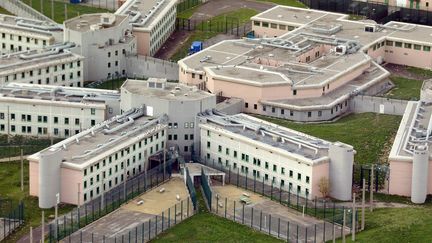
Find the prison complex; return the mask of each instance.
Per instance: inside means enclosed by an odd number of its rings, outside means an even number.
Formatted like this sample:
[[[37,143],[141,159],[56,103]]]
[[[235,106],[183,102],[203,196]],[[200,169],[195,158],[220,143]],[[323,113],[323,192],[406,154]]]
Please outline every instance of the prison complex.
[[[374,95],[389,88],[388,71],[379,65],[385,62],[430,69],[432,65],[431,45],[430,37],[432,27],[395,22],[391,22],[381,25],[369,20],[359,21],[349,21],[347,15],[314,10],[280,6],[276,6],[251,18],[255,39],[226,40],[179,61],[179,82],[197,86],[219,96],[241,98],[244,102],[243,112],[273,116],[298,121],[319,121],[330,120],[349,111],[351,98],[359,94]]]

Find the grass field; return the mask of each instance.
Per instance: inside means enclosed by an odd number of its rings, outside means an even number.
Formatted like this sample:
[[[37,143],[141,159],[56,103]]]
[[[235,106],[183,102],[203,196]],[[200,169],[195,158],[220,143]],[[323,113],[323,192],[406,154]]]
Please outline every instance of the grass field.
[[[407,67],[407,71],[414,74],[418,75],[425,78],[432,78],[432,70],[428,70],[414,67]]]
[[[21,200],[24,202],[25,224],[17,232],[13,234],[4,241],[6,242],[15,242],[23,236],[29,232],[29,227],[31,226],[36,227],[41,224],[41,211],[38,206],[38,201],[36,197],[29,196],[29,187],[28,183],[29,179],[28,166],[27,160],[24,164],[24,191],[21,191],[20,186],[20,162],[0,163],[0,193],[1,197],[9,198],[17,202]],[[63,205],[59,207],[59,214],[62,214],[72,209],[72,207]],[[45,210],[46,219],[50,215],[54,215],[54,209]]]
[[[187,40],[178,50],[171,58],[171,60],[176,61],[180,60],[188,55],[189,49],[193,41],[204,41],[209,39],[224,31],[225,30],[219,29],[218,31],[215,27],[214,23],[220,22],[221,23],[228,19],[237,18],[239,22],[239,26],[241,26],[250,20],[251,17],[257,14],[256,10],[245,8],[243,8],[236,11],[232,11],[221,15],[216,16],[203,23],[199,24],[194,32]],[[212,22],[214,26],[210,27],[210,26],[209,22]],[[231,27],[230,23],[227,27]],[[189,13],[187,14],[191,14],[194,12]],[[211,31],[207,31],[211,29]]]
[[[307,6],[300,2],[296,0],[256,0],[259,1],[266,2],[270,2],[274,3],[278,5],[283,5],[302,8],[307,8]]]
[[[386,97],[395,99],[410,100],[418,100],[420,97],[420,91],[423,81],[420,80],[410,79],[402,77],[393,76],[389,78],[393,81],[392,82],[396,85],[396,87],[389,91],[385,96]]]
[[[355,242],[363,243],[370,242],[390,243],[397,242],[408,242],[425,243],[432,242],[432,204],[430,203],[425,206],[419,206],[411,208],[394,208],[376,209],[371,213],[367,210],[366,217],[366,222],[365,231],[357,234]],[[352,242],[351,237],[347,237],[347,242]]]
[[[200,206],[199,209],[199,213],[185,220],[178,225],[168,230],[150,242],[157,243],[163,243],[192,242],[270,242],[284,242],[268,235],[261,233],[250,228],[227,219],[220,217],[208,212],[200,190],[197,190],[197,199]]]
[[[67,6],[67,17],[68,19],[84,14],[104,12],[111,12],[111,11],[103,8],[91,7],[79,4],[70,4],[68,0],[66,4]],[[23,0],[23,2],[32,6],[36,10],[43,13],[46,17],[52,18],[51,4],[51,0]],[[65,2],[56,0],[54,2],[54,21],[58,23],[62,23],[65,19]],[[41,1],[43,1],[43,8],[41,8]],[[43,9],[43,11],[40,10]]]
[[[392,143],[391,139],[396,133],[400,123],[401,117],[388,115],[379,115],[372,113],[363,113],[361,114],[353,114],[343,118],[334,123],[314,124],[303,124],[291,122],[283,119],[274,118],[263,116],[256,116],[262,119],[290,128],[324,139],[331,141],[340,141],[352,145],[357,152],[355,156],[355,162],[363,164],[374,163],[378,161],[383,154],[391,148]]]

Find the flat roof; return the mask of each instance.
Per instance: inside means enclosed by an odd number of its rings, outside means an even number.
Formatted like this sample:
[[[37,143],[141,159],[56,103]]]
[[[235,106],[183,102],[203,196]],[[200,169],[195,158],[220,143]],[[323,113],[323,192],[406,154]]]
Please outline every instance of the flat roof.
[[[145,109],[141,108],[136,108],[126,112],[122,115],[116,116],[82,132],[64,140],[41,151],[30,156],[29,159],[34,160],[39,160],[40,156],[45,153],[52,153],[52,151],[62,150],[63,159],[62,166],[78,169],[82,169],[106,157],[143,138],[151,136],[167,127],[166,123],[168,119],[166,114],[158,118],[150,117],[145,115]]]
[[[129,22],[133,23],[133,27],[136,31],[136,29],[150,29],[159,19],[163,17],[162,14],[169,10],[172,7],[178,2],[175,0],[128,0],[116,11],[116,14],[123,14],[130,15],[131,21]]]
[[[225,115],[216,111],[208,112],[199,114],[199,117],[205,118],[207,122],[202,124],[218,128],[222,128],[227,132],[241,136],[256,143],[257,142],[266,144],[276,149],[280,149],[284,151],[311,161],[316,162],[328,159],[328,150],[331,142],[326,141],[297,131],[284,127],[279,126],[251,116],[243,114],[229,115]]]
[[[46,48],[37,49],[18,52],[16,52],[9,54],[5,54],[0,56],[0,75],[7,73],[13,72],[17,69],[22,68],[26,69],[30,68],[34,69],[38,66],[42,66],[47,63],[60,63],[61,61],[65,61],[81,60],[85,58],[68,50],[75,45],[71,43],[64,43],[60,44],[52,45]]]
[[[20,83],[10,83],[0,88],[0,99],[8,98],[12,100],[24,100],[28,102],[46,101],[53,104],[62,102],[78,104],[105,104],[109,100],[120,100],[120,95],[118,91],[71,87],[66,87],[47,85],[26,84]]]
[[[36,36],[51,36],[55,33],[62,33],[63,30],[61,25],[50,22],[43,21],[8,15],[0,14],[0,28],[7,29],[11,30],[18,34],[32,34]]]
[[[120,25],[124,20],[128,18],[128,16],[108,13],[96,13],[92,14],[85,14],[68,20],[64,22],[65,27],[69,29],[81,32],[96,31],[111,28]]]
[[[147,81],[143,80],[135,80],[129,79],[125,81],[121,88],[121,89],[134,94],[142,95],[146,97],[155,97],[159,99],[174,100],[197,100],[205,98],[214,96],[214,95],[204,91],[198,89],[194,86],[189,86],[182,84],[169,82],[164,79],[149,78]]]

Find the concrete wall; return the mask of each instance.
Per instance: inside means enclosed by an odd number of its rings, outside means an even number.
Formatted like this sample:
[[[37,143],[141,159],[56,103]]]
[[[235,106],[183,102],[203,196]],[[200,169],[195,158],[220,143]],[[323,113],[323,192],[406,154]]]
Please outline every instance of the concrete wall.
[[[392,99],[379,97],[367,96],[356,96],[350,100],[350,108],[352,112],[358,113],[371,112],[384,114],[395,115],[403,115],[408,101],[402,100]]]
[[[1,0],[0,2],[0,6],[16,16],[40,20],[55,23],[55,22],[29,6],[21,1],[15,0]]]
[[[230,98],[226,100],[217,104],[216,109],[221,112],[231,115],[237,114],[242,112],[244,105],[244,103],[242,99],[234,98]]]
[[[133,56],[128,56],[126,59],[126,72],[128,77],[135,78],[151,77],[160,78],[165,78],[169,80],[179,80],[179,69],[178,64],[159,59],[146,56],[135,55]]]

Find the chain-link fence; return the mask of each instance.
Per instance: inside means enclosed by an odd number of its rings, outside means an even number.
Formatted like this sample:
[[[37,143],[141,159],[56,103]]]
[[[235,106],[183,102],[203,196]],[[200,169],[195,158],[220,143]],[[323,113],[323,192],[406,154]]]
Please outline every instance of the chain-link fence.
[[[0,241],[7,237],[7,236],[13,232],[24,223],[24,202],[14,202],[9,199],[0,199]]]
[[[182,12],[190,9],[203,3],[203,1],[201,0],[181,0],[183,1],[179,1],[177,5],[177,13],[181,13]]]
[[[128,227],[127,230],[116,232],[110,235],[102,235],[92,231],[83,229],[67,236],[64,240],[66,242],[103,242],[107,243],[116,242],[147,242],[155,238],[156,236],[195,214],[196,210],[193,209],[193,203],[189,197],[164,210],[161,214],[152,216],[142,223]]]
[[[238,18],[228,17],[221,21],[215,20],[197,21],[196,19],[180,18],[176,18],[176,30],[196,31],[209,32],[228,34],[239,36],[245,36],[252,28],[250,23],[241,24]]]
[[[281,239],[284,239],[290,242],[324,242],[339,238],[350,233],[351,231],[351,220],[349,210],[345,208],[345,223],[337,224],[335,222],[319,221],[299,223],[302,219],[301,216],[296,216],[297,221],[291,221],[279,214],[271,214],[270,212],[258,209],[254,205],[250,205],[226,198],[222,198],[215,194],[212,199],[211,211],[220,216],[234,221],[250,227],[254,229]]]
[[[189,194],[193,203],[194,209],[198,208],[197,207],[197,197],[195,187],[192,179],[190,175],[189,170],[188,168],[185,168],[186,176],[186,185],[188,189]]]
[[[70,235],[74,232],[110,213],[119,208],[122,204],[127,202],[137,196],[158,186],[171,178],[172,164],[176,161],[173,159],[171,160],[167,160],[165,174],[162,164],[150,170],[140,174],[104,193],[100,196],[76,208],[69,213],[59,217],[49,224],[49,232],[48,236],[49,242],[54,242],[62,239]]]
[[[213,161],[215,160],[209,161],[205,158],[199,159],[194,158],[196,161],[210,167],[226,173],[225,180],[225,184],[231,184],[262,195],[267,197],[270,199],[295,210],[319,218],[331,223],[342,224],[343,218],[343,214],[345,207],[341,206],[334,202],[332,202],[327,199],[319,199],[316,197],[311,199],[304,195],[293,192],[289,185],[279,186],[280,187],[273,186],[273,183],[266,181],[265,178],[258,178],[255,176],[252,178],[248,177],[246,173],[241,172],[239,168],[233,169],[229,166],[227,167],[220,163]],[[349,214],[348,217],[352,217]]]

